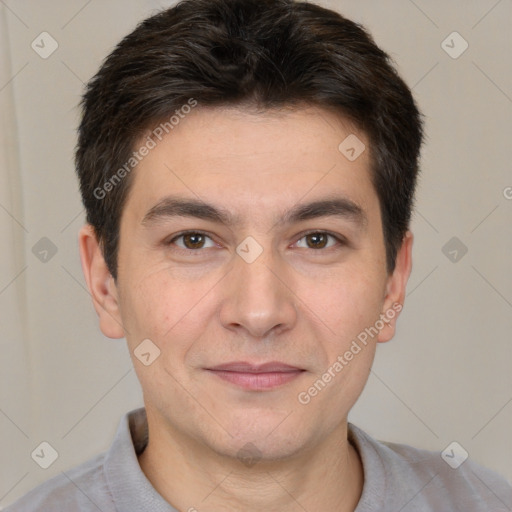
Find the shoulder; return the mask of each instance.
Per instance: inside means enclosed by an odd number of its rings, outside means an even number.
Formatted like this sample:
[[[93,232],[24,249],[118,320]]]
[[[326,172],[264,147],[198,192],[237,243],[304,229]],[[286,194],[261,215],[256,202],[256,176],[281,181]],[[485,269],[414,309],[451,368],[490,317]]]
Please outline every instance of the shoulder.
[[[471,460],[459,445],[453,445],[443,452],[436,452],[415,448],[409,445],[378,441],[350,423],[350,435],[359,450],[363,463],[365,478],[364,498],[373,499],[379,494],[383,495],[381,502],[384,507],[397,507],[404,512],[409,511],[460,510],[465,512],[490,511],[509,511],[512,507],[512,487],[503,477]]]
[[[3,512],[40,512],[52,510],[66,510],[66,512],[82,511],[86,512],[91,511],[114,512],[115,509],[103,470],[103,464],[106,454],[101,454],[78,466],[68,471],[63,472],[40,485],[6,508]]]

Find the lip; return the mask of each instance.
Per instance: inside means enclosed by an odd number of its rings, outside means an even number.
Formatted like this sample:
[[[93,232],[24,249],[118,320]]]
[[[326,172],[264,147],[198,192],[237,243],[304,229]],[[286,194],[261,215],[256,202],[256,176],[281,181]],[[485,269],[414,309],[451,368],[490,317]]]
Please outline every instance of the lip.
[[[281,362],[275,361],[259,364],[253,364],[248,362],[238,361],[219,365],[214,367],[208,368],[208,370],[219,371],[226,371],[246,373],[262,373],[285,372],[289,372],[301,370],[301,368],[289,365]]]
[[[270,390],[290,382],[302,374],[306,370],[280,362],[274,361],[262,364],[254,364],[246,362],[232,362],[220,365],[210,368],[205,369],[223,380],[247,390]]]

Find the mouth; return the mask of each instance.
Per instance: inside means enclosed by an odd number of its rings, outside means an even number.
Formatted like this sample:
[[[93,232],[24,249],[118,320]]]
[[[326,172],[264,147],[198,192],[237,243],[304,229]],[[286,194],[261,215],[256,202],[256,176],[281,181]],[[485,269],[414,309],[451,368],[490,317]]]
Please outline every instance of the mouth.
[[[210,373],[223,380],[243,389],[256,391],[269,390],[282,386],[296,379],[306,370],[280,362],[271,362],[258,365],[245,362],[233,362],[205,369]]]

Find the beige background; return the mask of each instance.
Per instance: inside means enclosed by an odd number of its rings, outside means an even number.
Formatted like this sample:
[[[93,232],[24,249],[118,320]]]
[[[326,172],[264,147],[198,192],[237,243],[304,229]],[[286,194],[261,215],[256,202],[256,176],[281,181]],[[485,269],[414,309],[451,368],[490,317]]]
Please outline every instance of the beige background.
[[[362,397],[348,419],[378,438],[441,451],[454,440],[461,444],[474,459],[512,479],[512,345],[509,338],[512,327],[512,199],[511,138],[512,102],[512,4],[510,0],[414,0],[321,1],[366,26],[378,42],[393,57],[427,117],[427,141],[413,227],[415,235],[414,266],[396,339],[379,347],[373,372]],[[0,254],[0,461],[0,505],[6,505],[39,483],[108,448],[122,413],[142,404],[141,395],[124,342],[106,339],[100,332],[80,268],[76,233],[84,220],[72,160],[78,115],[77,104],[85,82],[94,74],[112,46],[140,20],[170,2],[113,0],[71,1],[7,0],[0,2],[0,102],[1,106],[0,189],[0,228],[3,242]],[[46,471],[37,466],[29,454],[44,440],[59,452],[58,460]],[[49,58],[43,59],[31,49],[31,42],[45,30],[60,44]],[[455,30],[469,43],[469,48],[455,60],[441,48],[441,42]],[[57,253],[45,264],[34,255],[31,248],[44,236],[57,247]],[[455,235],[469,250],[457,263],[443,254],[442,247]]]

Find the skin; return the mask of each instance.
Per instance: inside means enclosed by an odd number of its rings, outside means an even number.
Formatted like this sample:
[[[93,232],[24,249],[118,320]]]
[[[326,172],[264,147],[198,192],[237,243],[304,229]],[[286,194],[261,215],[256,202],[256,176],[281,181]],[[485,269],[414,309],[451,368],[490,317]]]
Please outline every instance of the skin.
[[[412,232],[406,234],[392,274],[386,272],[385,247],[378,199],[370,180],[369,140],[337,115],[326,110],[306,106],[300,109],[254,114],[236,109],[197,107],[138,164],[121,220],[117,281],[109,273],[91,226],[83,226],[79,236],[82,265],[104,335],[113,338],[126,337],[143,393],[149,428],[149,444],[139,459],[142,470],[162,496],[178,510],[219,511],[354,511],[361,494],[364,478],[360,457],[347,439],[347,415],[366,385],[377,344],[393,338],[398,312],[306,406],[298,402],[298,394],[308,390],[366,328],[374,326],[381,314],[404,302],[406,284],[411,270]],[[305,370],[295,379],[272,390],[245,390],[204,369],[233,361],[265,362],[280,361]],[[192,217],[171,217],[143,223],[146,213],[167,195],[202,200],[239,216],[239,223],[230,226]],[[359,205],[366,217],[364,225],[344,216],[324,216],[290,224],[276,222],[295,205],[340,195]],[[367,149],[352,163],[337,148],[350,133],[365,143]],[[159,358],[146,367],[133,354],[138,345],[148,337],[161,350]],[[235,250],[250,235],[264,250],[254,262],[248,264]],[[257,460],[250,466],[236,456],[243,446],[250,446]],[[174,238],[185,230],[200,230],[208,236],[197,239]],[[309,232],[328,231],[347,240],[344,244],[331,237],[305,236]]]

